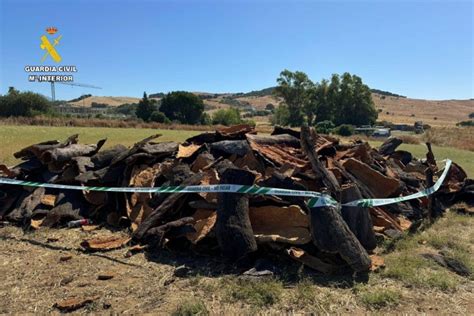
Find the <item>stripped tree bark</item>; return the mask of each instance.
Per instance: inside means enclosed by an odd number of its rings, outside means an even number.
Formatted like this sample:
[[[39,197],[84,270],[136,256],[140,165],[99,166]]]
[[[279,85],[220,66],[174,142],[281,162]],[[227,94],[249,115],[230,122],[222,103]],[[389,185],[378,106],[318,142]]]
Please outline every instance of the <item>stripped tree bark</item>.
[[[368,271],[371,264],[370,258],[367,252],[350,229],[336,208],[329,206],[324,207],[310,208],[310,226],[312,239],[315,246],[324,251],[330,253],[336,253],[340,255],[354,271],[359,272]]]
[[[257,246],[249,217],[249,201],[246,195],[235,193],[219,193],[217,200],[218,202],[216,228],[216,236],[221,250],[224,256],[232,260],[237,260],[242,258],[246,255],[257,250]],[[255,175],[248,171],[232,168],[230,168],[223,172],[220,184],[231,184],[252,185],[255,179]]]
[[[300,139],[302,147],[309,159],[313,170],[327,188],[338,198],[340,191],[340,187],[338,182],[336,178],[332,172],[326,169],[319,159],[317,154],[315,150],[315,133],[314,129],[307,127],[303,126],[301,129],[301,139]]]
[[[367,250],[372,250],[376,248],[376,241],[371,218],[367,208],[361,207],[353,207],[343,206],[340,213],[350,229],[354,234],[362,245]],[[341,203],[346,203],[363,198],[358,188],[355,184],[350,184],[350,185],[343,187],[341,194]]]

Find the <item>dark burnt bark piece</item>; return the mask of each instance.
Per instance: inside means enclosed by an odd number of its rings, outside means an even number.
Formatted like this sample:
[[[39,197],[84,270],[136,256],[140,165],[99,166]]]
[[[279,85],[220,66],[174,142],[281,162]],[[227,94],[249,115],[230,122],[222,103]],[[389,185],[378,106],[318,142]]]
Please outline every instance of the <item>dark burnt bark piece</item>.
[[[376,241],[371,218],[368,209],[363,207],[354,207],[342,206],[341,214],[350,229],[354,234],[362,245],[367,250],[372,250],[376,248]],[[361,199],[362,199],[362,195],[355,184],[351,184],[342,188],[341,197],[341,203],[346,203]]]
[[[313,170],[316,174],[321,180],[324,185],[337,197],[339,195],[340,189],[339,183],[333,173],[325,168],[325,167],[319,159],[315,149],[315,133],[314,129],[307,127],[301,127],[301,145],[303,149],[307,155],[311,164]]]
[[[330,253],[338,253],[344,260],[354,271],[359,272],[368,271],[371,264],[370,258],[367,252],[349,228],[337,209],[331,206],[325,206],[327,207],[310,208],[310,224],[311,234],[314,245],[323,251]]]
[[[216,228],[216,236],[223,255],[230,260],[238,260],[257,250],[257,246],[250,221],[249,216],[249,201],[246,195],[235,193],[219,193],[217,200],[218,202]],[[255,178],[254,173],[239,169],[231,168],[223,172],[220,184],[227,184],[253,185]]]
[[[30,218],[34,209],[41,203],[41,199],[45,192],[45,188],[37,188],[30,193],[24,191],[23,195],[17,200],[17,205],[10,213],[6,215],[6,219],[13,222],[22,223],[26,220]]]
[[[160,225],[162,220],[165,216],[167,217],[171,217],[179,212],[181,208],[187,201],[184,195],[190,195],[185,193],[172,193],[143,221],[138,227],[136,231],[134,232],[133,237],[135,240],[139,241],[143,240],[148,230],[152,228]],[[182,186],[194,185],[198,185],[204,177],[202,173],[198,173],[193,175],[181,183]]]
[[[378,152],[382,155],[390,155],[394,153],[394,151],[404,142],[400,139],[395,137],[392,137],[388,139],[378,148]]]

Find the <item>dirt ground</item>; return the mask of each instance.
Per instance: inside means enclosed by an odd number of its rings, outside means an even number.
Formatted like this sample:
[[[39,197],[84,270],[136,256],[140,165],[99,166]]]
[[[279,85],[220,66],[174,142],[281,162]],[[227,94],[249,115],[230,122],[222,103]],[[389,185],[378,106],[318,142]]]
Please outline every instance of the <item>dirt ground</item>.
[[[126,233],[111,231],[105,228],[90,232],[83,231],[79,228],[69,229],[48,229],[25,233],[19,227],[5,226],[0,228],[0,273],[2,279],[0,290],[0,313],[60,313],[53,305],[57,302],[72,297],[81,298],[90,297],[94,300],[74,313],[148,313],[188,315],[193,314],[224,314],[327,313],[357,314],[364,313],[387,313],[470,314],[474,309],[474,283],[472,277],[461,277],[446,269],[430,262],[417,259],[420,252],[432,252],[441,249],[452,251],[472,268],[474,234],[472,217],[468,215],[449,214],[424,232],[409,236],[399,243],[389,243],[390,252],[382,254],[385,259],[387,267],[379,273],[371,273],[367,279],[347,275],[327,277],[310,271],[289,259],[282,259],[283,268],[277,277],[253,279],[239,275],[235,269],[226,265],[219,258],[202,256],[190,253],[179,253],[163,250],[151,253],[141,253],[125,258],[126,248],[100,253],[86,253],[79,245],[82,240],[95,236]],[[190,269],[184,277],[175,275],[176,268],[184,264]],[[106,280],[97,280],[100,274],[112,274],[113,278]]]

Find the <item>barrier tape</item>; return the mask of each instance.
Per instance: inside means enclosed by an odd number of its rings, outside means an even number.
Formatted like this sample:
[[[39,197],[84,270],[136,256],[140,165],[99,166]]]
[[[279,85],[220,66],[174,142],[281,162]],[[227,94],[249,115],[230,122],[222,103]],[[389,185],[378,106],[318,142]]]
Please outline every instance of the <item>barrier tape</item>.
[[[173,186],[151,187],[99,187],[89,186],[67,185],[26,181],[0,177],[0,184],[17,185],[33,187],[40,187],[56,189],[78,190],[85,191],[118,192],[127,193],[198,193],[202,192],[219,193],[234,193],[260,195],[293,196],[310,198],[307,205],[311,207],[338,206],[339,204],[335,199],[328,195],[319,192],[272,188],[267,187],[226,184],[198,186]],[[451,164],[451,160],[447,159],[444,171],[435,184],[431,187],[411,195],[401,197],[382,199],[362,199],[342,204],[342,206],[359,207],[367,207],[380,206],[397,203],[431,195],[439,189],[447,175]]]

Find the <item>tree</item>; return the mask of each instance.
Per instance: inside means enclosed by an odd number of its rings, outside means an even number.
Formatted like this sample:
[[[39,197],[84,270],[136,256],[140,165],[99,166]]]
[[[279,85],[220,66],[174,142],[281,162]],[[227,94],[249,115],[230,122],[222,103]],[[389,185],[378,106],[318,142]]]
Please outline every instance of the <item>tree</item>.
[[[324,79],[319,83],[315,85],[314,93],[312,95],[316,104],[315,109],[315,122],[333,121],[334,117],[334,108],[328,96],[329,95],[330,87],[328,80]]]
[[[284,126],[289,125],[289,111],[287,106],[283,105],[279,105],[276,109],[270,120],[273,125],[279,125]]]
[[[289,125],[294,126],[301,126],[305,120],[304,114],[306,114],[308,123],[311,124],[314,116],[314,103],[310,96],[310,90],[313,86],[313,84],[306,74],[300,71],[292,72],[286,69],[280,73],[280,76],[277,80],[278,85],[274,90],[276,95],[284,99],[284,104],[287,106],[289,114]]]
[[[242,120],[240,116],[240,112],[238,109],[234,108],[231,108],[227,109],[222,109],[215,112],[212,117],[212,123],[215,124],[219,124],[228,126],[242,123]]]
[[[151,115],[149,120],[153,122],[164,123],[170,123],[170,121],[165,115],[165,114],[159,111],[154,111]]]
[[[46,113],[51,112],[51,105],[48,99],[42,95],[36,93],[30,92],[21,92],[17,90],[13,87],[10,87],[7,94],[8,95],[0,96],[0,116],[32,116]]]
[[[275,112],[272,119],[273,124],[279,124],[295,126],[300,126],[306,122],[309,125],[324,121],[330,121],[338,125],[344,124],[359,125],[373,125],[378,116],[371,94],[370,88],[362,82],[361,78],[346,72],[341,76],[333,74],[330,81],[324,79],[319,83],[314,84],[305,73],[297,71],[295,72],[285,70],[280,73],[280,77],[277,79],[278,85],[274,90],[276,95],[283,98],[284,102]]]
[[[199,124],[200,122],[201,116],[204,110],[204,104],[202,100],[197,96],[191,93],[183,91],[176,91],[167,94],[161,101],[160,111],[164,113],[170,120],[176,120],[182,123],[187,124]]]
[[[143,97],[139,102],[137,107],[136,114],[137,117],[142,119],[145,121],[149,121],[152,113],[157,110],[154,100],[153,101],[148,98],[146,92],[144,92]]]

